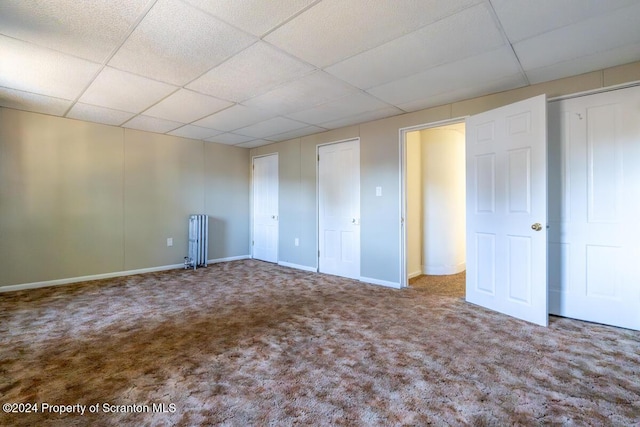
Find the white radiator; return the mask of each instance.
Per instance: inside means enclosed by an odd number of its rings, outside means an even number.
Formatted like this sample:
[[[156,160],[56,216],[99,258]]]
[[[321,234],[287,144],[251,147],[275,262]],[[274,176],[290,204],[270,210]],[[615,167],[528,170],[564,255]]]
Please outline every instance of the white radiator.
[[[185,269],[193,267],[194,271],[198,266],[207,266],[208,254],[208,215],[198,214],[189,216],[189,239],[188,256],[184,259]]]

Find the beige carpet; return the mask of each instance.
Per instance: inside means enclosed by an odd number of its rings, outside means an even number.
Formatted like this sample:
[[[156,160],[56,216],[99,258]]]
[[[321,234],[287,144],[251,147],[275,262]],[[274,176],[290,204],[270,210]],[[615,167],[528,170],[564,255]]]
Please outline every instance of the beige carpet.
[[[567,425],[628,426],[640,424],[640,333],[552,316],[549,328],[535,326],[467,304],[458,296],[434,295],[416,288],[394,290],[329,276],[299,271],[248,260],[214,265],[197,271],[171,271],[44,289],[0,294],[0,393],[3,403],[34,403],[53,405],[97,405],[95,414],[0,413],[0,425],[36,426],[199,425],[245,426],[250,425]],[[131,412],[153,407],[164,403],[166,412]],[[125,413],[105,412],[116,409],[129,410]]]

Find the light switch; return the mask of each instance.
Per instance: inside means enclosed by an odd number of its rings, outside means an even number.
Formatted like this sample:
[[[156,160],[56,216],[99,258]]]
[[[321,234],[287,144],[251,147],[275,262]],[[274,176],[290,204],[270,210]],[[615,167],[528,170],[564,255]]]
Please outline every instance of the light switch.
[[[381,186],[377,186],[376,189],[376,196],[378,197],[382,196],[382,188]]]
[[[173,238],[167,238],[167,247],[172,247],[173,245]]]
[[[299,238],[295,238],[294,240],[294,244],[295,246],[299,246]]]

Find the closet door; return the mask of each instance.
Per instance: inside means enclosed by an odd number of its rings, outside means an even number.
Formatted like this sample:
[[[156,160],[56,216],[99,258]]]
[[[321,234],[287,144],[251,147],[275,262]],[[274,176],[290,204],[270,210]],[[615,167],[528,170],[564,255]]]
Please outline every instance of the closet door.
[[[550,313],[583,320],[640,330],[640,182],[640,87],[635,87],[549,103],[549,185],[550,208],[549,261]]]

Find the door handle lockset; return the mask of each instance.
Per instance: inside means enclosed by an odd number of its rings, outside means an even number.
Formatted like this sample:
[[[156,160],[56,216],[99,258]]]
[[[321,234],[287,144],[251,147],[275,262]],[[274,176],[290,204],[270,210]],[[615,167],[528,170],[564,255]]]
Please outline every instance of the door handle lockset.
[[[542,228],[541,224],[539,223],[535,223],[531,225],[531,229],[535,230],[536,231],[540,231]]]

